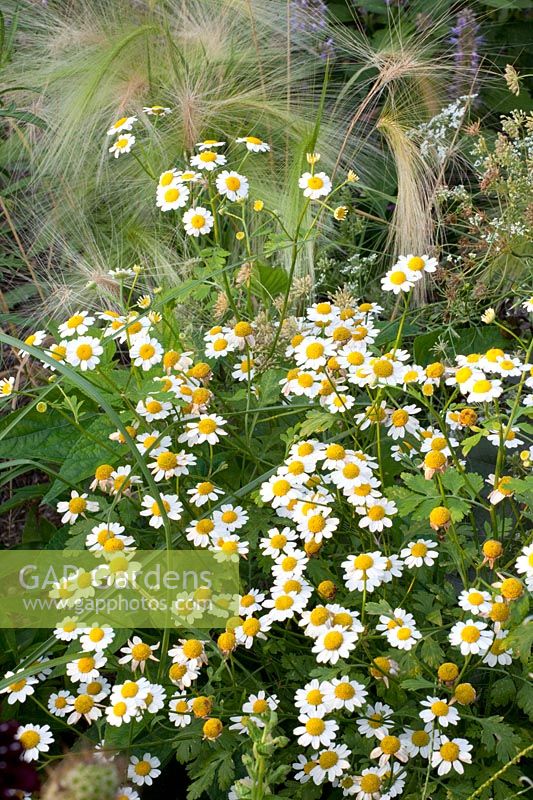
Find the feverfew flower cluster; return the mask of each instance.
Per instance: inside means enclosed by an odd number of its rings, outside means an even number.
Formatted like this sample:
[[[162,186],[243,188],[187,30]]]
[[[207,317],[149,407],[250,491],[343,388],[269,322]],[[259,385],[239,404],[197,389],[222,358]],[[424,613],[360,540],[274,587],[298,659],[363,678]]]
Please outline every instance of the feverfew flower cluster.
[[[532,353],[512,342],[476,353],[454,353],[439,361],[414,357],[401,336],[411,290],[438,268],[434,256],[411,254],[400,257],[382,279],[383,304],[402,299],[405,310],[392,334],[379,303],[323,300],[310,304],[302,316],[273,322],[275,373],[255,358],[264,334],[250,304],[246,312],[228,308],[194,348],[174,334],[157,293],[131,294],[133,303],[100,311],[78,309],[50,332],[36,330],[21,344],[21,359],[39,355],[53,382],[71,369],[108,387],[121,374],[117,398],[121,424],[104,443],[110,453],[89,478],[65,490],[55,505],[65,531],[82,537],[84,547],[98,559],[99,568],[57,580],[49,596],[65,604],[46,649],[29,673],[18,663],[5,676],[3,695],[22,721],[17,735],[27,762],[58,756],[65,724],[81,732],[109,759],[121,727],[127,742],[127,780],[119,797],[138,800],[138,789],[157,780],[181,744],[200,775],[204,758],[234,763],[228,780],[219,775],[219,787],[233,799],[246,783],[241,756],[257,732],[269,731],[273,718],[287,738],[283,778],[291,790],[332,792],[359,800],[387,800],[420,791],[421,777],[454,789],[454,775],[464,776],[474,758],[484,720],[478,711],[501,674],[520,677],[515,637],[526,614],[526,590],[533,590],[533,545],[523,535],[533,451],[525,418],[533,396]],[[80,622],[72,602],[135,572],[135,551],[176,544],[240,568],[239,595],[225,599],[234,613],[217,628],[202,630],[193,611],[181,631],[120,630],[98,619]],[[249,179],[228,167],[224,141],[200,141],[186,171],[172,168],[159,177],[156,202],[161,211],[181,210],[185,232],[194,237],[213,234],[216,218],[208,206],[209,190],[223,203],[239,203],[250,195]],[[334,192],[328,174],[315,171],[318,154],[309,154],[309,169],[298,181],[305,203],[321,203]],[[114,124],[114,157],[132,148],[134,116]],[[269,145],[251,134],[235,141],[243,157],[268,152]],[[515,753],[505,748],[505,722],[502,732],[482,736],[503,761]],[[469,460],[479,445],[485,451],[486,474],[479,474]],[[0,383],[0,397],[16,397],[19,388],[13,376]],[[45,725],[30,716],[36,695],[49,714]],[[277,396],[263,407],[264,375]],[[158,106],[142,109],[149,117],[166,116],[170,109]],[[46,660],[65,655],[67,663],[51,671]]]

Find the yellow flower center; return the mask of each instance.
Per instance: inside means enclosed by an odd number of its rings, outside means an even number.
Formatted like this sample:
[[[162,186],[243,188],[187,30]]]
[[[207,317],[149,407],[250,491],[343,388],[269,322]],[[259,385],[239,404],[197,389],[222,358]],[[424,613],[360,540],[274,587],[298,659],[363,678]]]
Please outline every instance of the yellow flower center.
[[[456,760],[459,754],[460,750],[459,746],[453,742],[447,742],[440,746],[439,752],[443,760],[450,762],[452,762]]]
[[[152,652],[151,647],[143,642],[136,644],[132,647],[131,652],[134,660],[139,661],[143,661],[147,659],[151,656]]]
[[[177,457],[175,453],[169,452],[163,452],[157,456],[157,464],[161,469],[166,470],[174,469],[177,464]]]
[[[411,736],[411,740],[414,745],[418,747],[422,747],[426,746],[429,742],[430,736],[426,731],[422,730],[413,731]]]
[[[180,190],[176,187],[171,187],[165,191],[164,196],[164,200],[168,203],[172,203],[179,199],[180,195]]]
[[[69,502],[69,511],[74,514],[81,514],[86,508],[87,503],[85,499],[81,497],[73,497]]]
[[[361,570],[365,571],[369,569],[373,566],[374,562],[373,558],[369,555],[365,554],[361,554],[354,559],[354,565],[355,569]]]
[[[40,734],[36,731],[31,730],[27,730],[20,735],[19,740],[25,750],[29,750],[35,747],[39,744],[40,740]]]
[[[369,518],[374,521],[379,521],[385,517],[385,511],[383,507],[379,505],[375,505],[370,507],[367,511]]]
[[[85,714],[89,713],[94,706],[94,702],[92,698],[87,694],[82,694],[75,698],[74,705],[75,711],[81,714]]]
[[[406,276],[404,272],[400,270],[392,272],[389,277],[390,282],[394,285],[398,286],[402,284],[406,281]]]
[[[84,657],[79,659],[77,664],[79,673],[84,674],[88,674],[93,670],[95,666],[95,662],[94,658],[90,657]]]
[[[292,597],[288,595],[283,595],[275,598],[275,608],[278,610],[286,610],[290,609],[293,605],[294,601]]]
[[[309,178],[307,182],[310,189],[315,190],[321,189],[324,185],[324,181],[319,177],[317,176],[313,176]]]
[[[241,182],[239,178],[235,176],[228,176],[225,180],[226,186],[228,190],[232,191],[236,191],[241,187]]]
[[[343,682],[345,683],[340,683],[335,687],[334,692],[335,696],[340,699],[345,700],[351,699],[355,696],[355,691],[351,684],[347,682]]]
[[[338,650],[341,646],[344,640],[342,633],[337,631],[330,631],[325,635],[324,640],[324,645],[325,649],[329,651],[333,651]]]
[[[363,792],[369,794],[373,794],[379,791],[381,784],[381,780],[380,776],[374,773],[369,773],[362,776],[359,782],[359,786]]]
[[[249,618],[243,622],[242,627],[243,631],[246,636],[254,637],[260,630],[260,623],[257,619],[253,618]]]
[[[391,735],[386,735],[381,741],[380,745],[381,749],[384,754],[392,755],[398,752],[401,746],[401,743],[398,737]]]
[[[392,364],[389,360],[385,359],[379,359],[374,362],[372,368],[376,376],[381,377],[390,377],[393,373],[394,369]]]
[[[416,256],[414,256],[407,261],[407,265],[410,270],[416,272],[424,270],[425,263],[423,258]]]
[[[447,716],[449,712],[449,707],[447,703],[441,700],[434,702],[431,706],[431,710],[434,715],[438,717]]]
[[[328,769],[336,765],[339,759],[338,754],[333,750],[322,752],[319,758],[319,764],[322,769]]]
[[[323,720],[319,718],[310,718],[305,725],[306,730],[310,735],[315,736],[319,735],[323,733],[325,729],[325,724]]]
[[[324,352],[324,345],[318,342],[315,342],[308,345],[306,349],[306,356],[310,359],[316,359],[321,357]]]

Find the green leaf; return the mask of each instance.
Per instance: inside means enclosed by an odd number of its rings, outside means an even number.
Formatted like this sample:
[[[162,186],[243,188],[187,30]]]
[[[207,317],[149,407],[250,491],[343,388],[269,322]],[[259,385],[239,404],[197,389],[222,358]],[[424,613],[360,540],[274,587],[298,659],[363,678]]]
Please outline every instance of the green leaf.
[[[423,641],[421,649],[421,654],[422,660],[432,667],[437,667],[444,661],[444,652],[438,643],[430,637],[426,637]]]
[[[18,458],[34,458],[37,454],[46,461],[63,461],[72,447],[72,437],[73,425],[53,410],[43,414],[33,410],[17,421],[18,411],[10,415],[4,420],[0,429],[0,458],[11,457],[14,452]],[[94,415],[90,415],[84,418],[84,424],[89,424],[90,420],[94,419]],[[12,422],[16,422],[5,435],[1,434]]]
[[[511,759],[515,756],[519,746],[520,738],[514,731],[512,726],[503,722],[503,717],[499,716],[493,716],[485,718],[477,718],[476,721],[481,727],[481,740],[487,749],[489,754],[495,753],[499,761],[505,762]]]
[[[528,663],[533,645],[533,621],[524,621],[522,624],[512,630],[507,637],[507,641],[515,656],[519,657],[523,664]]]
[[[93,476],[96,467],[104,463],[108,463],[114,466],[117,462],[121,448],[118,442],[109,441],[109,434],[116,429],[109,419],[103,414],[93,419],[91,423],[83,426],[87,433],[71,441],[71,448],[64,460],[59,472],[60,478],[56,479],[42,501],[48,504],[64,491],[66,483],[77,484]],[[113,451],[117,451],[115,458]]]
[[[491,700],[494,706],[499,707],[505,705],[515,697],[516,691],[515,685],[512,679],[508,677],[505,677],[495,682],[491,688],[490,695]]]
[[[533,721],[533,686],[528,681],[524,680],[521,685],[516,695],[516,705],[524,711],[531,721]]]
[[[306,418],[300,427],[300,433],[303,438],[306,438],[317,432],[322,432],[328,430],[335,425],[337,421],[336,416],[328,412],[318,411],[311,411],[306,414]]]

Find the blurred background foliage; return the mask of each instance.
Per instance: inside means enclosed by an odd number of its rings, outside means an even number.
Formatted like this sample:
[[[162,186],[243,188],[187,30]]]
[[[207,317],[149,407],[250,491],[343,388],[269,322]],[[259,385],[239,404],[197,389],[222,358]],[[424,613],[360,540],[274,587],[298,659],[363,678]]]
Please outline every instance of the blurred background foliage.
[[[399,1],[245,0],[4,0],[0,64],[0,231],[1,326],[36,327],[38,319],[97,304],[109,293],[109,270],[141,263],[149,285],[178,284],[194,270],[195,254],[169,218],[154,207],[154,184],[134,158],[109,159],[106,129],[122,114],[138,114],[147,140],[144,154],[154,174],[183,163],[197,140],[256,134],[273,143],[268,158],[247,161],[247,171],[265,201],[276,207],[290,225],[300,211],[296,177],[306,168],[305,153],[314,148],[322,154],[321,167],[330,173],[358,172],[357,190],[340,199],[351,209],[345,223],[325,220],[319,235],[302,253],[297,270],[316,294],[329,292],[345,284],[362,296],[370,296],[390,259],[401,252],[431,251],[446,261],[437,283],[418,303],[431,302],[427,313],[446,313],[452,321],[476,313],[489,294],[504,303],[510,288],[531,275],[529,215],[533,215],[533,195],[527,178],[520,183],[525,230],[500,233],[497,246],[484,240],[484,221],[501,215],[509,197],[509,178],[482,187],[485,166],[473,151],[481,133],[488,152],[498,141],[501,114],[532,110],[531,78],[521,80],[519,96],[510,92],[501,75],[509,62],[524,76],[532,72],[531,0],[482,0],[466,3],[437,0]],[[441,142],[432,122],[446,106],[465,94],[460,133],[450,125]],[[174,114],[154,127],[141,108],[154,102],[171,106]],[[282,250],[271,257],[270,266],[285,266]],[[443,197],[442,192],[462,187],[466,193]]]

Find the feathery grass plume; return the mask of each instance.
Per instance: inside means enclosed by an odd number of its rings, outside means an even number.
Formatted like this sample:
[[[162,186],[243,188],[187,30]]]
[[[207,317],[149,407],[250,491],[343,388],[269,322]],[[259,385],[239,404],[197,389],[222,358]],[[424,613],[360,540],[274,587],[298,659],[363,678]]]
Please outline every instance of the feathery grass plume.
[[[370,42],[362,30],[342,29],[334,40],[338,56],[358,65],[340,92],[330,116],[335,119],[338,132],[338,153],[334,169],[354,167],[361,177],[361,185],[367,197],[375,199],[375,213],[383,215],[386,196],[395,203],[392,226],[386,237],[387,259],[402,252],[424,252],[432,245],[432,198],[442,171],[436,168],[431,154],[421,153],[419,143],[408,138],[407,131],[435,116],[441,108],[452,76],[471,79],[471,65],[456,64],[449,42],[450,12],[445,6],[437,4],[432,11],[431,23],[410,28],[391,16],[388,32],[378,43]]]
[[[395,256],[408,253],[426,253],[432,251],[433,241],[433,191],[435,175],[427,161],[423,159],[417,146],[408,135],[408,128],[391,107],[384,109],[377,123],[377,128],[383,135],[394,158],[397,183],[397,199],[394,210],[389,235],[390,248]],[[415,289],[419,294],[414,296],[419,302],[426,299],[425,282],[419,281]]]
[[[250,160],[246,169],[251,178],[260,177],[265,186],[265,197],[277,198],[285,164],[294,169],[293,148],[307,138],[316,116],[312,101],[317,72],[319,92],[324,63],[314,45],[316,34],[294,29],[287,38],[286,0],[272,0],[267,4],[255,0],[166,0],[160,3],[93,0],[75,0],[68,4],[54,4],[45,9],[23,2],[22,33],[12,69],[13,77],[22,75],[32,90],[18,96],[30,107],[38,107],[49,127],[42,133],[30,132],[27,142],[32,154],[32,181],[17,211],[20,228],[40,234],[31,248],[37,254],[42,235],[48,245],[84,254],[95,245],[104,254],[117,245],[125,264],[144,258],[152,263],[157,278],[167,277],[174,283],[182,277],[175,261],[190,258],[189,246],[178,231],[168,235],[168,227],[153,205],[154,183],[132,157],[110,165],[106,132],[112,122],[125,113],[138,116],[148,142],[143,156],[155,176],[186,156],[197,141],[211,135],[229,141],[239,134],[257,133],[272,142],[272,154],[264,160]],[[170,118],[153,124],[141,109],[152,102],[166,104],[174,110]],[[75,256],[69,265],[74,284],[88,281]],[[287,60],[290,64],[290,93],[287,86]],[[15,8],[15,0],[7,0],[7,6]]]

